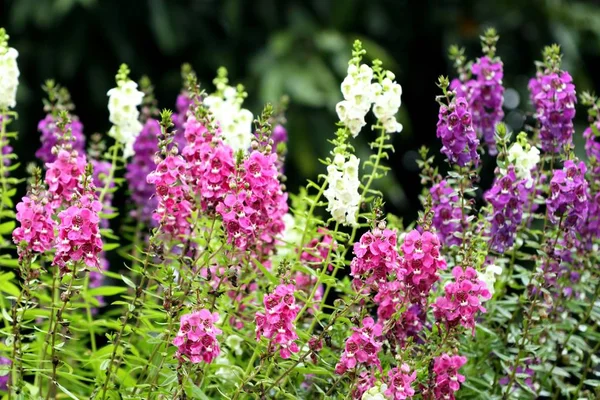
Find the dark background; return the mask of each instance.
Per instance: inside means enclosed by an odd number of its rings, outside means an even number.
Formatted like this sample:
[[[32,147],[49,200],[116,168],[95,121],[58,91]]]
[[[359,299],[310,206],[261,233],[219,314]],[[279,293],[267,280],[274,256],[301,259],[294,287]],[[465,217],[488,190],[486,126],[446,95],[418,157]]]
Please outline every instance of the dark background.
[[[352,41],[357,37],[362,40],[370,56],[382,59],[385,67],[392,70],[403,87],[403,103],[399,118],[406,128],[393,139],[396,151],[390,161],[392,172],[379,186],[385,193],[389,209],[411,220],[419,209],[418,196],[421,190],[415,163],[416,150],[425,143],[437,153],[440,147],[435,136],[437,76],[455,74],[446,56],[449,45],[455,43],[465,46],[470,59],[480,55],[479,36],[486,27],[494,26],[502,36],[497,49],[505,64],[505,83],[512,97],[511,109],[506,109],[507,121],[514,129],[521,129],[526,114],[530,109],[526,87],[528,79],[535,73],[534,60],[539,60],[543,46],[556,42],[561,44],[564,54],[563,67],[572,73],[579,91],[597,88],[600,51],[600,8],[596,2],[550,0],[546,1],[320,0],[130,0],[0,0],[0,26],[5,27],[11,36],[10,45],[18,49],[21,75],[18,103],[20,137],[15,149],[24,164],[35,160],[34,152],[39,146],[38,122],[43,116],[41,83],[51,77],[69,88],[88,136],[94,132],[106,132],[109,128],[106,91],[114,86],[114,77],[121,61],[130,65],[133,80],[147,73],[155,84],[160,108],[173,108],[181,86],[180,66],[184,61],[192,64],[205,88],[212,90],[212,81],[219,66],[227,66],[232,82],[245,84],[249,95],[246,105],[256,116],[266,101],[277,101],[283,93],[292,99],[288,112],[289,156],[286,168],[291,192],[324,169],[315,159],[326,156],[330,148],[326,141],[335,131],[335,104],[341,97],[339,85],[344,77]],[[364,131],[356,142],[358,155],[365,159],[370,132]],[[578,107],[578,139],[585,123],[585,111]],[[495,166],[487,160],[483,185]]]

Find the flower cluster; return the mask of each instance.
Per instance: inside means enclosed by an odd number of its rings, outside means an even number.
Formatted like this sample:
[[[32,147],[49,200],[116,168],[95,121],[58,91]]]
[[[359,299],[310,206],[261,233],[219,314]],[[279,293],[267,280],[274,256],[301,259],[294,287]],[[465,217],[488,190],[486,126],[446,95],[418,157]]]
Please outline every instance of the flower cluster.
[[[99,230],[99,225],[100,219],[98,213],[102,210],[102,205],[97,199],[93,183],[89,182],[85,192],[69,207],[62,211],[58,215],[60,222],[58,228],[58,234],[56,246],[56,251],[53,263],[61,268],[61,272],[64,273],[69,270],[69,264],[73,262],[81,261],[90,267],[99,267],[99,254],[102,250],[102,241]]]
[[[409,365],[405,363],[399,367],[395,367],[388,372],[388,388],[385,394],[394,400],[403,400],[412,398],[414,396],[415,392],[411,385],[416,378],[416,371],[411,372]]]
[[[536,111],[535,116],[540,123],[540,137],[543,151],[559,153],[565,145],[571,145],[574,131],[573,122],[575,115],[575,105],[577,101],[575,89],[571,76],[568,72],[562,71],[555,72],[551,71],[539,72],[536,77],[531,79],[528,86],[532,102]]]
[[[460,324],[466,328],[472,330],[472,334],[475,335],[475,316],[478,311],[485,312],[485,308],[481,305],[481,301],[489,299],[491,296],[484,282],[478,278],[478,274],[473,268],[469,267],[463,270],[461,266],[455,266],[452,271],[454,281],[447,284],[444,289],[445,293],[444,296],[438,297],[433,305],[434,315],[437,321],[444,322],[448,328],[452,328]]]
[[[328,182],[328,188],[324,191],[324,195],[328,201],[327,211],[331,213],[332,217],[338,222],[344,225],[355,225],[357,222],[357,216],[360,200],[359,187],[360,183],[358,175],[358,169],[360,160],[354,155],[350,155],[347,160],[342,154],[336,154],[332,164],[327,167],[328,174],[327,178]]]
[[[525,205],[527,201],[528,193],[525,187],[525,181],[517,179],[514,168],[509,167],[508,171],[499,177],[494,183],[491,189],[485,195],[485,200],[491,204],[493,208],[493,212],[490,217],[491,227],[491,247],[495,250],[501,253],[513,245],[518,228],[521,223]]]
[[[382,335],[383,327],[380,323],[375,323],[371,317],[367,317],[363,319],[361,328],[353,327],[353,334],[347,339],[344,351],[339,362],[335,368],[335,372],[340,375],[361,365],[372,366],[376,366],[381,369],[381,365],[378,356],[379,351],[381,350],[382,344],[379,337]]]
[[[401,247],[404,255],[404,259],[403,268],[406,270],[405,277],[406,290],[410,297],[411,303],[424,304],[431,291],[433,284],[439,280],[438,270],[442,269],[446,269],[446,263],[440,254],[440,249],[441,245],[439,239],[435,233],[428,231],[421,233],[417,230],[413,230],[407,234]]]
[[[132,212],[132,215],[139,220],[148,224],[153,221],[152,214],[156,208],[158,203],[155,195],[155,188],[147,182],[147,176],[155,170],[154,156],[158,150],[158,137],[160,133],[160,126],[157,120],[153,119],[148,119],[144,125],[142,130],[133,145],[134,155],[127,165],[126,170],[125,177],[128,183],[131,198],[136,207]]]
[[[555,170],[550,183],[550,196],[546,201],[548,217],[552,223],[557,224],[562,220],[562,228],[566,230],[573,228],[577,229],[581,227],[588,215],[588,184],[585,179],[586,167],[582,161],[577,163],[572,160],[567,160],[564,165],[562,170]]]
[[[460,245],[462,239],[454,234],[463,232],[463,225],[461,222],[463,218],[463,213],[459,201],[458,195],[451,187],[446,180],[443,180],[431,187],[430,192],[432,199],[433,224],[441,241],[447,246]]]
[[[220,128],[213,133],[191,114],[185,123],[185,136],[187,144],[181,151],[190,168],[189,173],[192,185],[200,196],[202,208],[210,212],[214,210],[218,204],[222,202],[226,194],[230,192],[229,182],[235,172],[235,162],[232,148],[221,141]]]
[[[0,109],[14,108],[16,105],[16,95],[20,73],[17,63],[18,52],[13,48],[8,47],[8,37],[3,28],[0,31]]]
[[[536,167],[540,160],[540,153],[536,146],[530,146],[524,139],[523,144],[519,141],[515,142],[508,150],[507,158],[510,164],[514,167],[514,171],[517,178],[521,179],[525,179],[528,186],[532,185],[532,172]],[[519,137],[524,137],[520,133]]]
[[[490,263],[485,267],[484,273],[478,273],[478,278],[485,283],[485,285],[489,292],[491,297],[494,293],[494,287],[496,280],[496,276],[500,276],[502,274],[503,270],[502,266]]]
[[[595,134],[595,130],[600,132],[600,121],[596,121],[594,124],[594,128],[590,127],[586,128],[583,133],[583,136],[585,140],[585,148],[588,158],[593,158],[597,161],[600,161],[600,136]]]
[[[465,377],[457,372],[467,361],[466,357],[456,355],[452,356],[444,353],[434,359],[434,365],[433,370],[436,377],[434,389],[434,396],[436,400],[454,400],[455,398],[454,393],[460,389],[460,384],[465,381]]]
[[[503,119],[504,113],[502,108],[503,102],[504,88],[502,84],[503,76],[503,65],[501,59],[491,59],[488,55],[478,59],[471,67],[471,71],[474,77],[463,84],[458,79],[452,82],[451,89],[455,89],[458,97],[463,97],[467,99],[472,116],[472,123],[479,136],[482,137],[488,147],[490,154],[493,155],[497,154],[495,139],[495,125]]]
[[[228,233],[228,240],[241,250],[246,249],[249,245],[258,244],[264,249],[275,244],[275,239],[284,229],[283,217],[287,211],[287,196],[282,190],[281,185],[277,177],[278,173],[276,165],[277,155],[273,153],[266,155],[255,149],[244,161],[242,170],[238,176],[237,188],[244,188],[237,193],[228,193],[222,202],[217,205],[216,210],[222,217]]]
[[[56,124],[56,118],[51,114],[47,114],[45,118],[38,123],[38,129],[41,133],[40,142],[41,140],[41,146],[35,153],[36,157],[45,163],[50,163],[55,161],[57,157],[54,149],[58,145],[62,135]],[[85,137],[83,133],[83,125],[75,115],[69,115],[70,121],[71,121],[67,126],[67,130],[69,130],[72,138],[71,145],[72,149],[77,151],[80,155],[85,153]]]
[[[46,196],[45,192],[23,197],[16,207],[17,210],[16,219],[22,224],[13,231],[13,240],[16,245],[24,241],[27,246],[27,250],[40,253],[46,252],[53,246],[54,240],[54,228],[56,223],[52,218],[52,208]]]
[[[467,100],[463,97],[455,97],[449,105],[441,105],[438,116],[437,131],[437,137],[441,139],[443,147],[441,151],[448,159],[450,163],[456,164],[462,167],[472,162],[473,164],[478,165],[480,158],[477,149],[480,144],[472,123],[472,117]]]
[[[365,64],[359,66],[355,63],[350,63],[347,71],[347,75],[341,85],[341,90],[345,99],[336,104],[336,111],[339,119],[350,131],[355,138],[366,124],[365,117],[369,111],[376,97],[376,88],[372,82],[373,76],[373,72],[372,68]],[[387,100],[383,93],[383,87],[380,87],[380,110],[382,115],[387,115],[390,111],[389,100]],[[390,89],[388,96],[393,96]]]
[[[298,337],[294,324],[299,308],[295,301],[294,290],[294,285],[290,284],[282,284],[276,287],[275,291],[264,297],[263,303],[265,307],[265,313],[256,312],[256,338],[258,341],[262,335],[271,340],[271,346],[279,346],[279,353],[282,358],[286,359],[290,357],[291,353],[295,353],[299,351],[298,345],[294,342]]]
[[[383,383],[379,385],[375,385],[362,394],[361,400],[387,400],[388,398],[386,394],[388,390],[387,384]]]
[[[373,84],[375,95],[373,107],[373,112],[383,126],[387,133],[401,132],[403,127],[396,119],[395,115],[396,115],[401,105],[402,88],[398,83],[394,82],[395,76],[391,71],[386,71],[385,76],[381,82]]]
[[[190,224],[187,219],[191,216],[192,208],[192,204],[189,198],[186,167],[187,167],[186,161],[179,155],[169,154],[165,159],[161,160],[157,163],[155,171],[151,172],[147,177],[147,182],[155,185],[158,199],[158,205],[153,215],[153,219],[159,223],[163,232],[168,234],[172,237],[177,237],[182,236],[188,233],[190,229]]]
[[[246,95],[241,86],[237,88],[228,85],[225,68],[221,68],[218,73],[219,75],[214,81],[217,91],[203,99],[203,104],[208,108],[215,118],[219,125],[223,133],[223,140],[228,145],[236,152],[239,150],[246,150],[250,148],[252,137],[252,128],[253,114],[248,110],[242,108],[243,100]]]
[[[180,328],[172,343],[177,347],[176,357],[183,361],[184,357],[192,363],[199,363],[203,361],[210,364],[220,353],[219,341],[215,337],[223,332],[214,325],[219,319],[218,313],[212,313],[206,309],[202,310],[183,315],[180,322]]]
[[[402,275],[398,253],[396,248],[397,244],[397,237],[395,231],[388,229],[382,229],[376,227],[371,231],[367,232],[361,236],[360,240],[354,244],[354,252],[355,256],[351,263],[351,269],[350,276],[354,277],[353,286],[358,289],[362,288],[366,285],[367,289],[371,287],[375,290],[388,281],[388,277],[395,276],[399,281]]]
[[[108,107],[110,114],[109,120],[113,125],[108,134],[124,146],[123,153],[123,158],[128,158],[134,154],[133,146],[137,137],[142,129],[142,125],[139,121],[139,111],[137,107],[141,105],[144,95],[141,91],[137,90],[138,84],[128,78],[129,69],[124,65],[122,65],[117,76],[117,86],[106,93],[109,97]]]
[[[81,182],[81,177],[85,174],[86,160],[85,155],[80,155],[75,151],[68,151],[61,147],[58,153],[55,161],[46,164],[47,171],[46,172],[45,181],[48,186],[48,190],[52,197],[52,202],[53,208],[57,208],[62,204],[68,204],[78,192],[82,191]]]

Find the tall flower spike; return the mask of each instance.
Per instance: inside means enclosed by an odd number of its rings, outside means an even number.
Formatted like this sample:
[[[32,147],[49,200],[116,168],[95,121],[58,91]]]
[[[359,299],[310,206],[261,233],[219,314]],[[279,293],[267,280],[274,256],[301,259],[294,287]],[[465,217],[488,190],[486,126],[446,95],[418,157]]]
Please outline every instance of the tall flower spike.
[[[57,243],[53,264],[59,266],[62,274],[70,270],[73,263],[81,262],[89,267],[99,267],[99,256],[103,246],[99,228],[99,213],[102,209],[102,205],[97,199],[96,189],[92,181],[92,171],[89,167],[86,172],[81,195],[75,199],[69,207],[58,214],[59,220]]]
[[[203,103],[210,111],[214,116],[222,131],[223,141],[230,146],[235,151],[249,149],[252,139],[252,127],[253,115],[249,110],[242,108],[243,101],[247,94],[241,84],[236,87],[229,86],[226,69],[222,66],[218,71],[218,75],[213,81],[216,87],[217,91],[204,99]]]
[[[142,129],[142,126],[139,120],[139,111],[137,107],[142,104],[144,93],[136,89],[138,85],[128,77],[130,71],[126,65],[122,64],[116,77],[117,87],[109,90],[107,94],[109,97],[108,107],[110,114],[109,120],[113,125],[108,133],[113,138],[124,146],[123,151],[123,157],[127,158],[133,155],[133,146],[137,137]]]
[[[133,146],[134,154],[127,166],[125,175],[131,195],[131,199],[136,207],[132,211],[132,216],[138,220],[146,224],[152,225],[156,222],[152,219],[152,215],[158,204],[158,199],[155,195],[155,187],[151,184],[147,182],[147,176],[155,170],[154,156],[158,151],[158,138],[160,134],[160,123],[155,119],[149,118],[146,122],[140,134],[137,138]]]
[[[441,151],[448,159],[450,163],[455,164],[462,167],[470,163],[478,166],[480,159],[477,149],[480,144],[472,123],[472,115],[469,109],[468,101],[463,97],[457,97],[450,99],[450,92],[447,91],[448,80],[441,76],[439,84],[443,91],[448,104],[440,103],[440,108],[438,116],[437,131],[437,137],[441,139],[443,147]]]
[[[431,187],[430,192],[432,198],[433,226],[435,227],[440,239],[446,246],[461,245],[461,239],[454,234],[463,232],[463,225],[461,222],[463,218],[463,214],[458,195],[445,179],[443,180]]]
[[[588,184],[585,178],[586,168],[584,162],[576,162],[572,160],[567,160],[564,165],[562,170],[555,170],[550,183],[550,195],[546,201],[548,216],[551,223],[557,224],[562,220],[561,228],[568,232],[572,232],[572,229],[580,229],[588,215]]]
[[[358,171],[360,160],[352,154],[347,157],[339,153],[334,156],[333,163],[327,167],[328,175],[328,188],[323,192],[328,201],[327,209],[336,221],[344,225],[356,226],[360,195],[358,190],[360,185]]]
[[[0,28],[0,109],[5,109],[14,108],[16,105],[16,96],[20,72],[17,63],[18,51],[8,46],[8,41],[9,37],[4,28]]]
[[[558,44],[544,48],[545,67],[538,71],[535,78],[531,79],[528,85],[532,103],[535,109],[535,116],[540,124],[540,136],[543,150],[547,152],[559,153],[565,145],[571,145],[574,131],[573,122],[575,115],[575,105],[577,101],[575,89],[571,76],[568,72],[560,70],[560,49]]]
[[[503,63],[495,54],[495,47],[498,37],[495,30],[490,27],[481,38],[483,51],[487,54],[471,65],[470,72],[474,77],[464,82],[454,79],[450,88],[456,91],[458,97],[463,97],[467,99],[472,117],[473,126],[478,134],[484,141],[488,148],[491,155],[497,154],[495,139],[495,125],[503,119],[504,113],[502,108],[504,91],[503,82]]]

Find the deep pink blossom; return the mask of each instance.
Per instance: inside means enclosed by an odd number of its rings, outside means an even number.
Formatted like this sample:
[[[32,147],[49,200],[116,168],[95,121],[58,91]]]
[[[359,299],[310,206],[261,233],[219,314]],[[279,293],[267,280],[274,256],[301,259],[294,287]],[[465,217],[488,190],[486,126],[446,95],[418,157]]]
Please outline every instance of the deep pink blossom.
[[[370,316],[363,319],[361,328],[353,327],[353,334],[347,339],[343,353],[339,362],[335,368],[335,372],[340,375],[361,365],[372,366],[376,366],[381,370],[381,366],[378,354],[382,346],[381,337],[383,329],[383,325],[374,321]]]
[[[73,262],[81,262],[85,264],[89,267],[99,268],[99,255],[102,250],[102,241],[99,229],[99,225],[100,219],[98,214],[102,208],[101,203],[97,200],[97,196],[93,185],[90,181],[88,185],[87,191],[70,206],[66,209],[59,213],[60,223],[58,227],[58,236],[56,242],[56,251],[53,264],[59,266],[63,274],[71,269],[69,265]]]
[[[71,151],[61,148],[58,153],[56,160],[46,164],[47,169],[45,181],[48,186],[48,191],[51,195],[52,199],[51,201],[53,208],[57,208],[63,205],[69,204],[77,192],[82,192],[81,179],[85,172],[86,163],[86,159],[84,155],[80,155],[77,151]]]
[[[438,297],[432,306],[436,320],[445,323],[448,328],[452,328],[460,324],[466,328],[472,330],[472,334],[475,335],[475,317],[478,312],[486,312],[485,308],[481,305],[482,300],[488,300],[491,295],[485,283],[478,278],[478,274],[473,268],[469,267],[463,270],[460,266],[453,267],[452,274],[455,280],[445,285],[444,296]]]
[[[465,381],[465,377],[457,372],[467,361],[466,357],[456,355],[451,356],[447,354],[443,354],[434,359],[434,364],[433,371],[435,375],[435,385],[433,389],[435,400],[455,400],[455,394],[460,388],[460,384]]]
[[[294,324],[299,308],[295,301],[295,292],[294,285],[290,284],[282,284],[276,287],[275,291],[265,296],[263,302],[265,309],[264,313],[258,312],[255,317],[256,325],[256,337],[258,341],[262,335],[271,340],[271,346],[278,348],[280,356],[285,359],[289,358],[291,354],[299,351],[298,345],[294,342],[298,337]]]
[[[35,195],[25,196],[16,206],[17,211],[16,218],[20,225],[13,232],[13,240],[15,244],[26,243],[26,251],[31,252],[43,253],[51,249],[54,243],[56,222],[52,218],[53,211],[44,191]]]
[[[211,363],[220,353],[219,343],[216,337],[223,332],[213,324],[219,320],[218,312],[212,313],[206,309],[183,315],[180,322],[180,328],[172,343],[178,348],[175,356],[181,360],[187,360],[194,364],[202,362]]]
[[[412,387],[412,383],[416,378],[417,374],[415,370],[411,373],[410,366],[405,363],[399,367],[395,367],[388,372],[388,389],[384,394],[394,400],[400,400],[411,399],[415,392]]]
[[[350,276],[354,277],[353,286],[358,289],[362,288],[375,290],[391,278],[401,280],[405,270],[401,269],[397,247],[397,237],[395,231],[388,229],[380,229],[377,227],[372,230],[363,234],[359,241],[355,243],[353,248],[355,256],[351,263],[351,269]]]
[[[440,253],[440,242],[438,237],[434,232],[426,231],[421,234],[418,230],[413,230],[406,235],[401,248],[404,254],[404,261],[403,266],[406,271],[405,283],[407,292],[413,304],[425,304],[432,287],[439,279],[438,271],[441,269],[446,269],[446,263]]]

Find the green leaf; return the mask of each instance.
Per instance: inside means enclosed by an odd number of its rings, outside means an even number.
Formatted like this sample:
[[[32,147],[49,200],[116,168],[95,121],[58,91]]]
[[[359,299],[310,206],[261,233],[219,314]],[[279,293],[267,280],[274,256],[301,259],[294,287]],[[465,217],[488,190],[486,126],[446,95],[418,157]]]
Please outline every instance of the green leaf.
[[[10,221],[0,224],[0,235],[4,235],[11,234],[15,228],[16,224],[15,221]]]
[[[136,285],[128,278],[123,275],[121,275],[121,279],[122,279],[124,283],[130,287],[135,289],[136,287]]]
[[[91,289],[87,292],[89,296],[111,296],[119,294],[127,291],[127,288],[123,287],[113,286],[106,286],[104,287],[100,287]]]
[[[107,252],[120,247],[120,244],[118,243],[104,243],[103,246],[102,250],[106,252]]]
[[[72,399],[77,400],[79,400],[79,398],[78,398],[63,386],[60,383],[56,382],[56,384],[63,393],[64,393]]]
[[[280,283],[278,278],[276,277],[262,265],[259,261],[255,260],[254,261],[259,268],[263,273],[269,280],[270,281],[275,284],[279,284]]]

